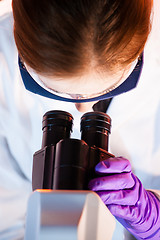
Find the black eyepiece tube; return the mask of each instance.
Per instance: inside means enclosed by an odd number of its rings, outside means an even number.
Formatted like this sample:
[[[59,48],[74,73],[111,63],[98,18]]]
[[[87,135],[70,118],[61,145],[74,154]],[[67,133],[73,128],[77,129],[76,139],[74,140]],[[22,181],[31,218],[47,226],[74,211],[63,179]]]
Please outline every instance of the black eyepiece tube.
[[[107,151],[108,151],[108,144],[109,140],[108,137],[110,132],[111,126],[111,118],[106,114],[102,112],[94,111],[96,112],[89,112],[84,114],[81,118],[81,139],[85,141],[90,147],[95,146],[99,148],[101,148]]]
[[[94,169],[97,163],[114,155],[108,153],[108,142],[111,125],[111,118],[106,114],[102,112],[89,112],[84,114],[81,118],[81,139],[71,139],[70,137],[72,129],[73,119],[72,115],[70,113],[62,111],[56,111],[52,110],[44,114],[42,124],[43,135],[42,144],[42,148],[34,154],[33,163],[33,167],[32,182],[33,190],[46,188],[47,189],[67,189],[65,190],[74,189],[81,190],[88,189],[88,184],[89,180],[95,177],[95,173]]]
[[[70,135],[72,131],[73,120],[73,116],[69,113],[64,111],[56,110],[52,110],[54,111],[50,111],[44,114],[42,124],[43,135],[42,144],[42,148],[44,148],[46,146],[54,145],[60,141],[61,139],[70,138]]]

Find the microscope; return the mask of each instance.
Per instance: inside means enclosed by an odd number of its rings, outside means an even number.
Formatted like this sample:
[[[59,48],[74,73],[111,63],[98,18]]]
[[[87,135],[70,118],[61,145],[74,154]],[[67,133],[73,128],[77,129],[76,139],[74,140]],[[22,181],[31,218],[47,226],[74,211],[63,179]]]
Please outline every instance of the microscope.
[[[32,239],[37,240],[41,239],[70,240],[101,240],[103,239],[110,240],[112,236],[115,225],[114,218],[96,193],[88,190],[88,184],[90,180],[96,177],[94,169],[97,163],[113,156],[108,150],[109,137],[111,126],[111,118],[106,114],[102,112],[88,112],[83,115],[80,123],[81,139],[75,139],[71,138],[73,122],[73,116],[66,111],[50,111],[44,114],[42,122],[42,129],[43,133],[41,149],[34,154],[33,159],[32,184],[33,192],[29,200],[27,213],[26,224],[25,240]]]

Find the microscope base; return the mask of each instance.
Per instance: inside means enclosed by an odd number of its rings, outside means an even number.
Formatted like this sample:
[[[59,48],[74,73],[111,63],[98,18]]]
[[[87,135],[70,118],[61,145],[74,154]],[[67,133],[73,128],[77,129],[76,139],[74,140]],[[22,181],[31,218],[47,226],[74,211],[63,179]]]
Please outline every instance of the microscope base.
[[[111,240],[115,226],[115,220],[107,208],[97,194],[91,191],[83,191],[49,190],[37,190],[32,193],[28,203],[28,207],[27,214],[26,223],[25,240],[92,240]]]

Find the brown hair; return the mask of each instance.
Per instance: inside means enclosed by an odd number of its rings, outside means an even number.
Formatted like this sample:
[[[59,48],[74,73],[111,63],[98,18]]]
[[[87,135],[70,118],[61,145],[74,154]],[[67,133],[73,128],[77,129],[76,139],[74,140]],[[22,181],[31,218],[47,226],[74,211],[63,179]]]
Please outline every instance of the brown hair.
[[[152,5],[152,0],[39,0],[13,0],[12,4],[14,19],[14,35],[16,44],[21,58],[32,68],[39,73],[58,76],[71,76],[79,72],[84,71],[94,58],[96,66],[105,69],[112,69],[124,67],[137,58],[143,50],[145,44],[150,30],[151,21],[150,17]]]

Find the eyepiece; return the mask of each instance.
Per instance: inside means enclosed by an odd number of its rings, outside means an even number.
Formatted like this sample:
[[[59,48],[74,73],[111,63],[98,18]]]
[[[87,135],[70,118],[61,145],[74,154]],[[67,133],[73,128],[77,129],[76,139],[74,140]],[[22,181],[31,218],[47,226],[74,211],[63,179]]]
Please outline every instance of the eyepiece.
[[[106,114],[102,112],[94,111],[96,112],[89,112],[84,114],[81,118],[81,139],[85,141],[89,146],[95,146],[103,149],[107,151],[108,151],[108,137],[110,132],[111,126],[111,118]]]
[[[42,144],[42,148],[53,144],[54,145],[62,139],[69,138],[72,131],[73,120],[73,116],[69,113],[64,111],[56,110],[52,110],[54,111],[50,111],[44,114],[42,124],[43,135]]]

